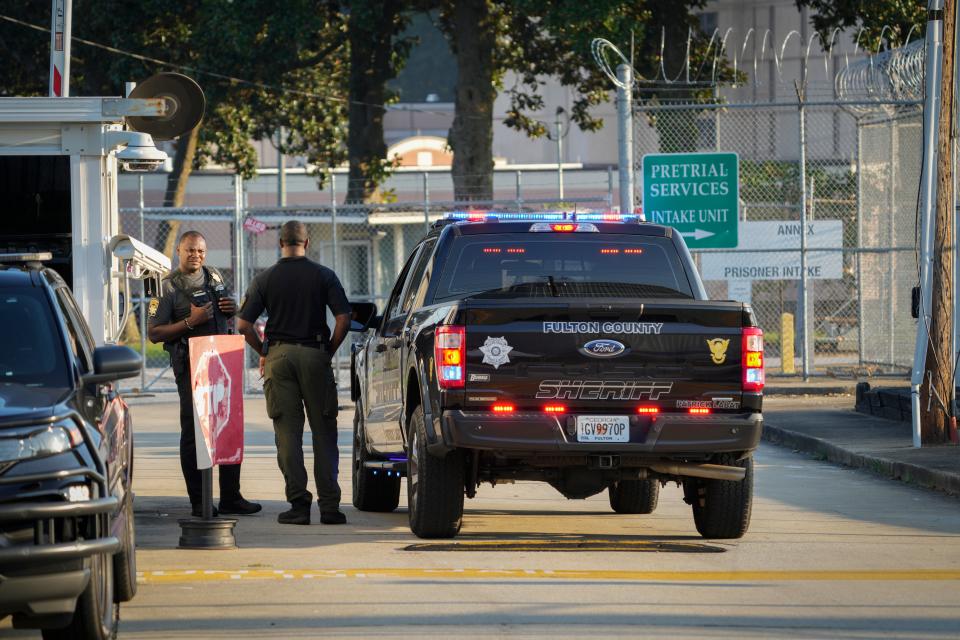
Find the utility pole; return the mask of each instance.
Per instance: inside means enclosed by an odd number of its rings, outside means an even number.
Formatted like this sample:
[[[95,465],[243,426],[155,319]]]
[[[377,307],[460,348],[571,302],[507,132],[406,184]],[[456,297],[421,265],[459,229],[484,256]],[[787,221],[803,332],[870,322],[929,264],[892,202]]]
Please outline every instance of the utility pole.
[[[931,260],[932,286],[929,292],[924,292],[931,297],[930,327],[924,376],[921,386],[921,439],[923,443],[943,443],[956,431],[956,424],[951,405],[954,361],[952,339],[953,282],[953,178],[952,151],[954,147],[954,76],[956,45],[956,17],[957,0],[944,0],[942,12],[942,71],[939,78],[934,79],[940,83],[941,115],[937,122],[937,144],[936,201],[933,244]],[[936,12],[931,3],[931,13]]]

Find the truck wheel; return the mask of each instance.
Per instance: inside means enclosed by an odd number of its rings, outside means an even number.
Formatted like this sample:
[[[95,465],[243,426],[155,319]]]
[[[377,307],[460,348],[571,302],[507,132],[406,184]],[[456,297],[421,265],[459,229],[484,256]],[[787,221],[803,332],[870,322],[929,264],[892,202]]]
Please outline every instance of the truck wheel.
[[[408,511],[411,531],[420,538],[453,538],[461,529],[464,500],[464,460],[461,452],[454,450],[442,458],[428,454],[423,409],[418,406],[411,416],[408,431]]]
[[[753,485],[753,458],[751,456],[738,461],[724,460],[720,463],[745,468],[747,473],[742,481],[701,480],[690,478],[684,480],[684,494],[691,503],[695,525],[698,531],[704,538],[721,539],[733,539],[740,538],[747,532],[751,516]]]
[[[112,557],[104,554],[92,556],[88,561],[91,575],[89,583],[78,599],[72,620],[67,626],[61,629],[44,629],[41,636],[46,640],[73,640],[79,638],[94,640],[110,640],[116,637],[119,612],[119,605],[114,602],[114,586]]]
[[[354,418],[354,434],[352,458],[353,462],[352,487],[353,491],[353,504],[358,510],[372,512],[391,512],[398,506],[400,491],[400,477],[386,476],[382,470],[375,474],[373,469],[365,468],[364,463],[371,458],[366,449],[365,426],[362,403],[357,399]]]
[[[609,486],[608,491],[609,500],[611,507],[616,513],[627,514],[650,514],[657,508],[659,489],[659,482],[654,479],[625,479]]]
[[[123,510],[125,518],[125,524],[121,541],[122,545],[121,550],[113,556],[113,570],[116,581],[114,597],[115,602],[127,602],[133,599],[137,591],[136,570],[135,529],[133,495],[128,485]]]

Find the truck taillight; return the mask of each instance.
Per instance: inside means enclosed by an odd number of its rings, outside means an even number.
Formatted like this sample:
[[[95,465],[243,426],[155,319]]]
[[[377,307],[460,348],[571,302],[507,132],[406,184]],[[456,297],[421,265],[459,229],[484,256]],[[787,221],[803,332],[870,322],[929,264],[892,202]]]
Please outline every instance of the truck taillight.
[[[742,390],[746,392],[762,392],[765,383],[764,362],[763,350],[764,346],[762,329],[755,327],[743,327],[742,332]]]
[[[442,325],[437,327],[435,338],[435,356],[438,384],[441,389],[448,389],[465,388],[465,327],[454,325]]]

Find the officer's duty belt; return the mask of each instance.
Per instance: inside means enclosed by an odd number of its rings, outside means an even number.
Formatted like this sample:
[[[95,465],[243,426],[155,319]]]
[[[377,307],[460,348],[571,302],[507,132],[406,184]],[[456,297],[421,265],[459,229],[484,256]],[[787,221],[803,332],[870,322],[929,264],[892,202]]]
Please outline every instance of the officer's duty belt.
[[[283,341],[277,340],[270,340],[269,343],[270,347],[281,345],[285,345],[312,348],[327,351],[328,349],[327,345],[323,342],[309,341],[300,342],[284,340]]]

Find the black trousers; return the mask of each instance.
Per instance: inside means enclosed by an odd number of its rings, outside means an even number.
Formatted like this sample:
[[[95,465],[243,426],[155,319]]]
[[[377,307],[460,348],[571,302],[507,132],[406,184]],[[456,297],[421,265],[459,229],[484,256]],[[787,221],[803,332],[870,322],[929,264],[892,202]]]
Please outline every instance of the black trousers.
[[[180,404],[180,425],[181,429],[180,446],[180,457],[181,467],[191,504],[198,505],[202,503],[202,475],[197,465],[193,403],[189,367],[175,375]],[[233,465],[219,465],[219,476],[220,498],[221,502],[232,502],[240,499],[240,464]]]

